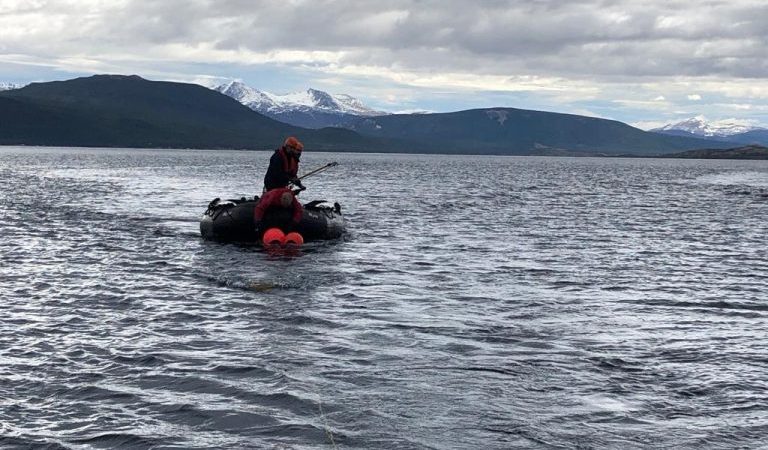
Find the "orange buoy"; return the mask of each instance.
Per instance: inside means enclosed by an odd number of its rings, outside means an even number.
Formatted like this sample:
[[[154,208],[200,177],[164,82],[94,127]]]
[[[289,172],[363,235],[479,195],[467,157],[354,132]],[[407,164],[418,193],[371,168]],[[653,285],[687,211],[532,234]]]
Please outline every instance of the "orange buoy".
[[[285,237],[285,245],[300,246],[302,246],[304,242],[303,236],[299,233],[297,232],[289,232]]]
[[[264,234],[262,240],[264,245],[268,247],[283,246],[285,243],[286,236],[282,230],[278,228],[269,228]]]

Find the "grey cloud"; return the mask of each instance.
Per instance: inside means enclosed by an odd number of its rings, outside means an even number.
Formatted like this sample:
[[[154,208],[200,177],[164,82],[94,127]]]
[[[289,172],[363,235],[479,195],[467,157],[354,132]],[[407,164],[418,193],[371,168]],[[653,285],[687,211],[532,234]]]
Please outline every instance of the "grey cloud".
[[[151,46],[162,44],[211,45],[220,50],[248,49],[257,52],[276,50],[321,50],[346,52],[345,64],[363,64],[421,72],[445,71],[496,74],[604,78],[634,76],[707,76],[766,77],[768,54],[768,4],[762,1],[738,0],[729,1],[703,0],[695,4],[679,0],[617,1],[595,0],[583,1],[545,0],[529,1],[397,0],[385,2],[364,2],[353,0],[326,1],[167,0],[162,2],[133,0],[112,5],[97,3],[83,12],[73,10],[70,4],[51,0],[41,3],[40,9],[64,22],[62,41],[51,44],[62,51],[82,49],[103,54],[115,49],[140,56]],[[34,52],[35,35],[31,34],[26,41],[15,44]],[[38,42],[39,48],[50,48],[49,44]]]
[[[661,1],[636,2],[498,1],[478,3],[454,0],[398,1],[390,2],[329,1],[299,2],[289,7],[284,3],[260,2],[248,9],[247,2],[211,2],[189,7],[189,3],[164,3],[164,11],[156,11],[155,20],[170,35],[198,41],[216,40],[220,48],[247,48],[257,51],[274,49],[347,50],[356,55],[373,55],[385,67],[399,66],[417,70],[467,70],[473,67],[484,73],[489,69],[532,74],[545,69],[552,74],[562,75],[578,71],[584,74],[665,74],[754,76],[755,67],[751,62],[759,58],[767,59],[768,6],[757,2],[704,2],[691,7],[689,2]],[[729,55],[712,55],[699,52],[704,45],[712,52],[721,47],[728,49]],[[213,24],[216,19],[230,19],[229,26],[216,29],[201,24]],[[198,24],[198,30],[184,25],[188,23]],[[366,59],[349,61],[358,64]]]

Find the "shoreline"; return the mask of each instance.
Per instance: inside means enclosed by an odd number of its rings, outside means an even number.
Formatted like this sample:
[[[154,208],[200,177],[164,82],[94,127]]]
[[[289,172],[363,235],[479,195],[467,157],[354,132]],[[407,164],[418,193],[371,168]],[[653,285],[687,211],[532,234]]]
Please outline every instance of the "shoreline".
[[[453,156],[523,157],[583,158],[630,158],[648,159],[731,160],[768,160],[768,148],[760,146],[747,146],[728,149],[710,149],[694,150],[676,153],[651,155],[619,154],[568,152],[549,152],[522,154],[496,153],[475,153],[453,152],[439,153],[435,152],[371,151],[363,151],[359,149],[341,150],[333,150],[323,149],[313,150],[312,153],[335,153],[393,155],[420,155]],[[96,146],[39,145],[33,144],[0,144],[0,148],[51,149],[119,150],[168,151],[231,151],[254,152],[272,152],[275,148],[215,148],[149,147]]]

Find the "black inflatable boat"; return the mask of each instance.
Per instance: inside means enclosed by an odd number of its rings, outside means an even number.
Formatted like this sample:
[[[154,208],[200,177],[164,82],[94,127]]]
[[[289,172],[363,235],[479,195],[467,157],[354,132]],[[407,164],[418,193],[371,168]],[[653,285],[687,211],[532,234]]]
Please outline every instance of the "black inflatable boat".
[[[345,220],[342,214],[340,204],[334,203],[332,207],[324,201],[314,201],[303,205],[302,220],[294,227],[291,222],[291,209],[270,209],[267,214],[257,227],[254,221],[255,208],[258,202],[258,196],[251,199],[246,198],[225,200],[215,199],[210,202],[200,221],[200,231],[203,238],[210,240],[244,242],[256,242],[260,241],[265,231],[270,228],[276,227],[281,229],[285,232],[294,231],[299,232],[303,237],[305,241],[328,240],[341,237],[345,230]]]

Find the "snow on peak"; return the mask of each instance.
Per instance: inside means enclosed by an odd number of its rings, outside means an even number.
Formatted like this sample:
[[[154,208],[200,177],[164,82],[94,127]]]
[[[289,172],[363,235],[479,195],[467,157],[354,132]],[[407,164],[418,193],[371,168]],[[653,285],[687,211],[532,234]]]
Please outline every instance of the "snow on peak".
[[[19,89],[25,86],[24,84],[13,83],[5,82],[0,82],[0,91],[11,90]]]
[[[338,94],[334,96],[336,101],[345,112],[362,116],[376,116],[386,114],[384,113],[370,108],[365,105],[358,99],[349,95],[343,94]]]
[[[724,137],[764,128],[757,125],[755,121],[732,118],[713,121],[709,121],[704,115],[699,115],[679,122],[669,124],[651,131],[681,131],[690,133],[698,136],[711,137]]]
[[[341,110],[341,107],[337,101],[328,93],[310,88],[307,92],[314,102],[315,106],[322,109],[337,110]]]
[[[231,81],[231,82],[223,84],[214,89],[236,100],[252,109],[258,109],[269,108],[274,106],[274,102],[269,94],[250,87],[240,81]]]
[[[278,95],[250,87],[240,81],[230,81],[214,89],[237,100],[241,103],[259,112],[278,114],[294,111],[307,112],[315,111],[328,113],[349,114],[363,116],[379,116],[387,113],[374,110],[364,105],[360,100],[348,95],[334,95],[311,88],[304,91]]]
[[[489,110],[485,112],[489,118],[497,122],[501,125],[504,125],[508,118],[508,111],[504,110]]]

